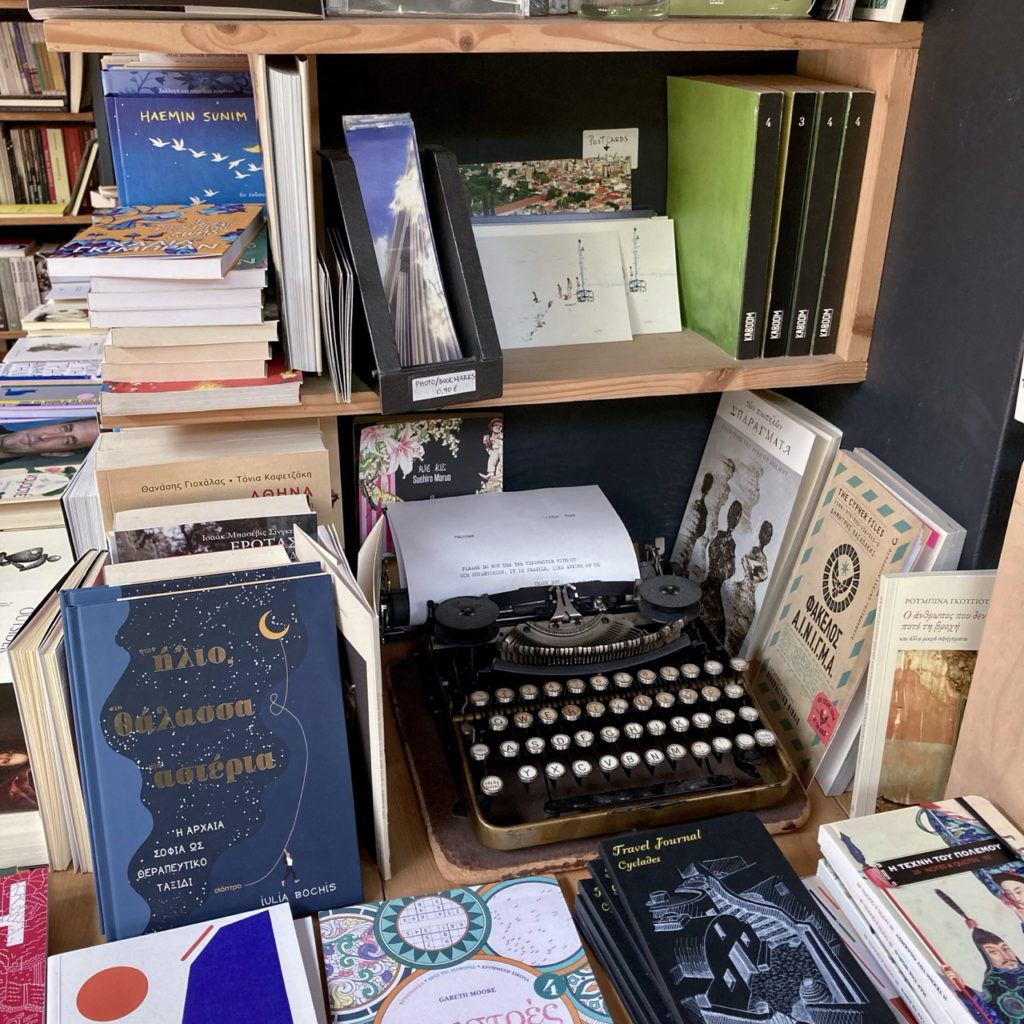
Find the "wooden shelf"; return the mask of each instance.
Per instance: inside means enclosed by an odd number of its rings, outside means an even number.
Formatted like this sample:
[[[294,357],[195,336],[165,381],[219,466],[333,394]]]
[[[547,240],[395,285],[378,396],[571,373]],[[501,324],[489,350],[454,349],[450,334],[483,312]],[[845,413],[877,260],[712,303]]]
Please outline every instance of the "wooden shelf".
[[[23,11],[27,12],[27,5],[26,0],[0,0],[0,10],[19,11]]]
[[[92,216],[87,214],[83,215],[8,215],[0,214],[0,229],[8,227],[33,226],[51,226],[66,225],[71,226],[92,224]]]
[[[35,122],[58,123],[92,123],[94,119],[93,113],[89,111],[74,113],[63,111],[50,112],[46,111],[5,111],[0,108],[0,123],[7,122]]]
[[[22,331],[0,331],[0,342],[16,340],[26,336],[26,332]]]
[[[694,393],[859,382],[865,378],[867,363],[830,356],[736,361],[692,331],[675,334],[649,335],[625,342],[511,350],[504,353],[504,394],[499,398],[461,405],[453,408],[509,406]],[[291,407],[134,416],[103,416],[103,427],[117,427],[180,423],[204,423],[376,414],[381,412],[378,396],[366,387],[354,390],[352,403],[336,402],[328,377],[310,377],[303,383],[301,404]]]
[[[46,42],[52,50],[85,52],[154,51],[183,54],[228,54],[431,53],[650,51],[864,50],[920,47],[921,24],[912,22],[893,24],[865,21],[837,24],[815,20],[775,20],[673,19],[657,22],[620,21],[602,22],[568,16],[538,19],[502,20],[330,18],[324,21],[245,21],[147,20],[51,19],[45,23]]]

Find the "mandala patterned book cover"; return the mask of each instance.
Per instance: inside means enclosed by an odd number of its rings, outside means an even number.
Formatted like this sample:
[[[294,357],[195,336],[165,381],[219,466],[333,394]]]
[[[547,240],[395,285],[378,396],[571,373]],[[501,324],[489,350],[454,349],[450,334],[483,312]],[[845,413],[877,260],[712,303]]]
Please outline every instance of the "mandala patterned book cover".
[[[287,565],[272,573],[242,572],[232,579],[202,578],[127,587],[98,587],[61,594],[71,688],[103,928],[109,938],[120,938],[288,901],[297,914],[314,912],[362,894],[331,583],[316,567]]]
[[[617,910],[646,956],[667,1005],[678,1024],[743,1024],[754,1021],[776,1024],[842,1023],[875,1024],[892,1018],[890,1010],[807,893],[803,885],[759,820],[746,812],[697,822],[671,829],[626,834],[600,843],[599,854],[613,885],[603,889],[617,892]]]
[[[558,884],[553,877],[534,876],[420,896],[409,897],[321,912],[319,922],[332,1024],[439,1024],[457,1021],[489,1020],[518,1024],[610,1024],[610,1018]]]

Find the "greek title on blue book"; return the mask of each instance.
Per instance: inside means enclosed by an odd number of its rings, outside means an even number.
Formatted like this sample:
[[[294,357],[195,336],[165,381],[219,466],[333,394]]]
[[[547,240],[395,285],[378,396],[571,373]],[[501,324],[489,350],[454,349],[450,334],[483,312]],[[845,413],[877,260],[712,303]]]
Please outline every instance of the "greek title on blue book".
[[[92,733],[95,775],[86,773],[90,807],[99,806],[101,823],[91,820],[100,868],[110,875],[114,907],[106,907],[106,921],[120,937],[290,900],[296,912],[310,912],[337,901],[338,895],[360,889],[330,583],[320,575],[165,593],[132,594],[132,588],[104,588],[129,597],[75,608],[80,617],[70,631],[91,674]],[[106,664],[106,685],[93,665]],[[82,686],[72,665],[75,688]]]

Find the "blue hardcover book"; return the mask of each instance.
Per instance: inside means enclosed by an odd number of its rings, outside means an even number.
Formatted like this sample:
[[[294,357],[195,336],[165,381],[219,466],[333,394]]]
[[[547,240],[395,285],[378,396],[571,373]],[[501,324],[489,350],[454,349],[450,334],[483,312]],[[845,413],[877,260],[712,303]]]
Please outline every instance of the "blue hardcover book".
[[[288,566],[269,577],[267,570],[128,587],[101,587],[61,594],[73,709],[95,864],[102,927],[110,939],[118,939],[289,901],[295,914],[306,914],[361,898],[361,884],[330,578],[313,566]]]
[[[108,66],[102,69],[101,75],[104,95],[111,96],[148,95],[153,96],[186,95],[252,95],[252,85],[250,73],[242,69],[181,69],[177,68]]]
[[[107,96],[105,100],[120,204],[124,206],[150,204],[229,203],[234,202],[263,203],[265,199],[263,164],[253,98],[249,96],[223,95],[143,95]]]

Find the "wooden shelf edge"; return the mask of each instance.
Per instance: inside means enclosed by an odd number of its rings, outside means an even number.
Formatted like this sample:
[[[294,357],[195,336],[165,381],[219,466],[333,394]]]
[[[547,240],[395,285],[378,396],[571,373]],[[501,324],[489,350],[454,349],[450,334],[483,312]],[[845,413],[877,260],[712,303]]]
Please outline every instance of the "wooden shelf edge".
[[[508,361],[504,391],[501,397],[445,407],[454,409],[618,399],[835,384],[858,383],[866,379],[867,361],[846,361],[834,356],[766,360],[730,361],[728,365],[704,369],[677,369],[656,373],[635,371],[602,378],[580,375],[575,379],[514,379],[519,369],[514,358]],[[303,385],[301,402],[298,406],[186,413],[101,417],[104,428],[162,425],[373,415],[382,413],[377,394],[365,388],[354,390],[352,403],[336,403],[328,378],[309,378]]]
[[[706,50],[713,51],[918,49],[923,28],[917,21],[894,24],[866,21],[837,24],[815,20],[670,19],[657,22],[621,21],[605,22],[567,16],[537,19],[503,20],[331,18],[321,21],[244,21],[51,19],[44,24],[47,44],[51,50],[93,52],[161,50],[168,53],[277,54],[391,53],[408,52],[449,53],[639,51]]]
[[[92,215],[8,215],[0,214],[0,229],[8,227],[33,226],[52,226],[65,225],[72,226],[92,224]]]
[[[26,336],[26,332],[22,331],[0,331],[0,342],[16,340]]]
[[[48,112],[44,111],[8,111],[0,110],[0,123],[6,122],[75,123],[92,123],[94,119],[93,113],[89,111],[74,113],[63,111]]]

